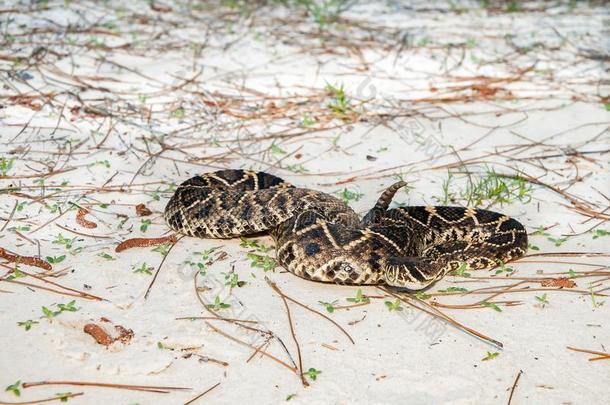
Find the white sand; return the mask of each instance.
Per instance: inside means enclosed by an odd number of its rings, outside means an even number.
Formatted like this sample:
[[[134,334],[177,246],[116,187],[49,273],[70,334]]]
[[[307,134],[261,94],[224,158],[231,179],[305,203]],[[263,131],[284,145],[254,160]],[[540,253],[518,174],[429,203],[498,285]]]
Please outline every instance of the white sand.
[[[184,6],[172,5],[173,12],[153,11],[145,1],[134,6],[49,3],[49,9],[29,12],[25,6],[8,1],[1,9],[20,8],[22,12],[2,12],[2,31],[15,35],[16,43],[0,51],[1,55],[28,57],[37,46],[44,46],[38,68],[2,59],[3,96],[63,93],[37,111],[4,96],[0,116],[2,157],[16,159],[0,185],[23,188],[0,196],[0,227],[11,217],[0,237],[0,246],[21,255],[64,257],[48,280],[105,298],[105,302],[76,298],[77,312],[64,311],[51,320],[43,318],[42,305],[56,311],[73,298],[9,282],[0,283],[0,388],[22,381],[60,380],[187,387],[192,390],[165,394],[71,386],[47,386],[23,389],[19,398],[9,392],[0,392],[0,402],[30,401],[70,391],[86,393],[68,401],[75,404],[184,403],[215,384],[221,384],[195,403],[280,403],[293,393],[292,404],[402,403],[506,403],[519,370],[523,370],[511,403],[607,404],[610,391],[610,360],[587,361],[592,355],[570,351],[566,346],[608,352],[610,342],[609,299],[586,292],[608,293],[609,282],[603,276],[575,279],[579,293],[564,291],[523,292],[493,297],[478,295],[428,298],[427,302],[470,304],[488,298],[502,309],[440,309],[461,323],[504,344],[503,350],[403,304],[403,311],[389,311],[383,298],[373,298],[369,305],[327,313],[319,301],[348,305],[358,288],[319,284],[297,278],[279,268],[269,273],[253,266],[239,240],[182,239],[167,257],[147,300],[143,296],[153,276],[133,272],[144,263],[155,272],[163,257],[149,247],[114,253],[117,243],[129,238],[161,236],[167,231],[161,214],[170,194],[166,188],[197,173],[224,168],[248,168],[269,171],[295,184],[338,194],[346,188],[363,196],[350,204],[364,214],[383,189],[403,175],[413,189],[396,197],[397,204],[439,204],[448,164],[466,162],[476,181],[492,166],[498,173],[515,174],[520,171],[587,203],[600,219],[592,219],[576,211],[574,201],[536,184],[526,200],[491,207],[519,219],[531,232],[544,225],[549,235],[530,237],[539,252],[602,252],[600,257],[540,257],[513,264],[511,277],[474,281],[448,276],[427,292],[432,293],[452,287],[475,288],[510,285],[523,278],[568,276],[568,271],[608,271],[609,235],[594,239],[590,229],[607,218],[610,195],[608,113],[601,98],[609,92],[601,84],[605,66],[592,55],[603,54],[602,11],[579,3],[574,11],[559,5],[546,10],[511,13],[482,10],[477,2],[459,4],[470,12],[456,13],[442,2],[420,12],[393,3],[354,7],[343,16],[381,31],[361,34],[335,24],[330,32],[345,35],[343,45],[334,37],[321,42],[313,18],[277,7],[241,17],[228,9],[189,12]],[[179,317],[209,316],[195,296],[192,267],[183,263],[216,246],[228,256],[208,267],[202,296],[210,304],[216,296],[232,307],[218,312],[228,318],[257,319],[257,326],[278,336],[297,360],[283,302],[264,281],[267,276],[289,296],[331,317],[354,338],[354,345],[331,323],[292,304],[291,312],[305,367],[322,371],[305,389],[296,374],[267,358],[216,333],[201,320],[175,320]],[[129,344],[98,345],[82,328],[102,317],[133,330],[135,336]],[[326,106],[334,101],[323,89],[327,83],[344,85],[356,122],[347,125]],[[67,34],[67,39],[86,46],[59,46],[60,34],[18,35],[38,27],[57,30],[55,23],[99,27],[98,33]],[[454,203],[464,205],[469,178],[452,166]],[[228,334],[257,346],[265,339],[223,322],[210,321]],[[97,229],[86,229],[76,223],[72,203],[89,208]],[[141,202],[154,211],[145,233],[133,207]],[[229,290],[223,273],[233,270],[247,285]],[[290,364],[290,359],[276,339],[264,350]],[[78,108],[77,92],[85,105],[113,116],[94,115]],[[331,129],[272,140],[271,136],[314,129]],[[71,253],[57,241],[58,234],[74,239]],[[143,40],[133,48],[95,48],[100,40],[110,47]],[[47,177],[42,188],[39,177],[51,169],[68,171]],[[363,287],[364,295],[381,296],[383,292],[373,287]],[[148,24],[128,17],[134,12],[149,16]],[[230,363],[201,362],[191,353]],[[480,85],[498,89],[485,100]],[[17,323],[38,320],[28,332]],[[59,226],[105,238],[83,237]],[[45,285],[30,276],[16,281]],[[303,116],[316,122],[298,129]],[[9,77],[9,70],[20,73],[25,82]],[[494,270],[478,272],[472,276],[494,276]],[[28,203],[11,215],[17,201]],[[550,238],[568,238],[557,247]],[[43,270],[21,266],[30,275]],[[258,243],[273,244],[271,238],[261,237]],[[533,281],[520,287],[541,288]],[[4,281],[13,265],[6,263]],[[500,354],[484,362],[488,352]],[[247,119],[261,113],[264,119]]]

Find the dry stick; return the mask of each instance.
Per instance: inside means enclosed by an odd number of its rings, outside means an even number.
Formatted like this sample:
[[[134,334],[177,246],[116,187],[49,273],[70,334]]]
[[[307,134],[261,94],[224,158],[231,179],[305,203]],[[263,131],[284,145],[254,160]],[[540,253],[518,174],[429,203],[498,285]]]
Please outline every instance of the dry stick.
[[[290,309],[287,301],[285,297],[279,290],[277,286],[266,277],[265,278],[267,283],[281,298],[285,306],[291,333],[294,342],[297,350],[297,358],[299,367],[299,371],[302,383],[304,387],[308,387],[309,383],[305,379],[300,346],[296,337],[292,320]]]
[[[221,384],[219,381],[218,383],[208,389],[207,390],[188,401],[184,403],[184,405],[188,405],[196,401],[217,387]]]
[[[54,224],[58,227],[64,230],[77,235],[87,237],[98,239],[113,239],[115,238],[111,236],[107,236],[93,235],[84,233],[76,231],[66,227],[59,224]]]
[[[171,251],[174,247],[184,236],[180,236],[179,238],[172,243],[167,252],[163,257],[162,260],[157,269],[154,276],[149,285],[144,296],[145,301],[146,300],[153,285],[157,278],[162,266],[169,255]],[[171,236],[175,239],[174,235]]]
[[[8,218],[0,230],[0,232],[3,232],[4,230],[8,225],[11,221],[14,215],[19,204],[19,202],[16,198],[15,200],[15,204]]]
[[[253,323],[255,324],[259,322],[258,321],[250,320],[245,320],[234,318],[220,318],[217,316],[195,316],[191,317],[183,317],[175,318],[175,320],[192,320],[196,319],[209,320],[213,320],[230,322],[234,322]]]
[[[206,325],[214,331],[227,338],[243,346],[245,346],[255,350],[257,350],[257,348],[230,335],[206,321],[205,320]],[[261,349],[258,349],[258,352],[267,357],[273,360],[279,364],[285,367],[294,373],[298,375],[298,371],[297,367],[291,366],[283,361]]]
[[[85,292],[70,288],[71,287],[66,287],[58,283],[48,280],[43,277],[20,270],[20,272],[26,275],[41,281],[63,289],[77,294],[83,298],[88,299],[102,301],[108,301],[103,298]],[[16,281],[14,280],[6,280],[0,279],[2,281]],[[38,288],[43,288],[42,286]],[[72,293],[68,295],[73,295]]]
[[[63,402],[70,398],[79,396],[84,395],[84,392],[77,393],[70,393],[59,395],[52,397],[44,399],[39,400],[35,400],[20,402],[10,402],[0,401],[0,405],[23,405],[36,404],[55,401],[59,400]]]
[[[273,283],[274,289],[279,294],[288,300],[300,306],[305,309],[322,317],[330,322],[334,325],[349,339],[352,344],[355,344],[355,342],[348,332],[336,322],[327,316],[322,313],[307,306],[286,295]]]
[[[610,353],[603,352],[590,350],[588,349],[581,349],[568,346],[566,346],[567,349],[578,352],[582,352],[585,353],[598,355],[599,357],[590,358],[589,361],[593,361],[605,359],[610,359]]]
[[[207,311],[219,320],[226,321],[247,330],[259,333],[267,337],[267,339],[275,338],[281,345],[287,354],[293,364],[292,370],[297,370],[297,367],[289,351],[283,341],[272,332],[256,328],[242,324],[241,321],[237,320],[233,321],[220,315],[215,311],[211,310],[200,295],[197,286],[197,278],[200,273],[196,272],[193,278],[196,297],[205,310]],[[263,353],[266,355],[273,357],[262,351],[261,348],[257,348],[251,345],[243,343],[256,351],[250,356],[246,362],[248,362],[259,352]],[[213,328],[218,332],[236,341],[236,339],[227,334],[222,333],[219,329]],[[209,325],[207,321],[204,322]]]
[[[510,405],[513,397],[514,392],[521,376],[523,373],[522,369],[521,371],[520,369],[519,372],[516,377],[511,389],[510,394],[507,405]]]
[[[442,320],[477,337],[494,345],[500,348],[504,348],[502,343],[460,323],[442,312],[429,304],[423,301],[417,299],[418,303],[428,306],[432,311],[419,307],[403,297],[396,294],[384,287],[377,286],[377,288],[387,293],[412,307],[422,311]]]
[[[23,285],[27,287],[36,288],[47,291],[62,295],[80,298],[83,298],[83,296],[79,294],[76,294],[65,292],[60,291],[45,287],[25,282],[14,280],[0,280],[1,281],[16,284]]]
[[[119,384],[76,381],[52,380],[44,380],[46,381],[34,382],[26,382],[22,384],[23,388],[46,385],[62,385],[85,386],[119,389],[142,391],[161,393],[169,393],[170,391],[191,390],[191,388],[182,387],[162,386],[136,385]]]

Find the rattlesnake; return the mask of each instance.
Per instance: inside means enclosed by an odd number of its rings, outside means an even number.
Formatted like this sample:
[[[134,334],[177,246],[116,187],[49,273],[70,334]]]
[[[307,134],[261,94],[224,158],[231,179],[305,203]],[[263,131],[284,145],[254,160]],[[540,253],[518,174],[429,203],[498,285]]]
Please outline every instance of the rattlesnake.
[[[516,220],[495,212],[479,209],[442,206],[414,206],[388,209],[393,196],[405,183],[400,181],[386,189],[373,208],[361,219],[343,200],[319,191],[294,187],[278,177],[262,172],[238,170],[225,170],[196,176],[182,183],[176,190],[165,209],[165,219],[170,228],[183,234],[203,238],[229,238],[267,232],[275,238],[278,263],[296,276],[315,281],[352,285],[384,284],[414,290],[425,288],[449,272],[460,268],[477,269],[492,267],[524,255],[527,249],[527,235],[523,225]]]

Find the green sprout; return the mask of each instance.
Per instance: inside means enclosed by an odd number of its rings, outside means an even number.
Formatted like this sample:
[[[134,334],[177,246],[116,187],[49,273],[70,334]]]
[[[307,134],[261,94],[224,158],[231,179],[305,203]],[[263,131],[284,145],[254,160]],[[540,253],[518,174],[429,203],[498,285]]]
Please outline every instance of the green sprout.
[[[350,302],[357,304],[368,304],[371,300],[363,294],[362,289],[359,288],[356,293],[356,296],[353,298],[346,298],[347,301]]]
[[[206,308],[216,311],[226,309],[230,307],[232,305],[221,302],[220,297],[218,296],[217,295],[213,304],[208,304],[207,303]]]
[[[324,306],[327,312],[329,313],[333,313],[335,310],[335,305],[339,302],[336,300],[334,301],[329,303],[329,302],[322,301],[318,301],[320,305]]]
[[[388,309],[390,312],[395,311],[402,311],[403,309],[401,305],[401,303],[399,299],[396,299],[394,302],[390,301],[385,301],[385,304]]]
[[[304,372],[303,374],[308,377],[315,381],[316,380],[318,375],[322,373],[323,372],[314,368],[309,368],[308,371]]]
[[[133,267],[134,269],[133,273],[143,274],[148,275],[152,275],[152,272],[153,268],[148,266],[147,265],[145,262],[138,268]]]
[[[14,383],[6,387],[5,391],[8,392],[12,392],[15,396],[19,397],[21,394],[20,388],[21,386],[21,381],[19,380]]]
[[[484,361],[488,361],[494,359],[499,356],[500,353],[498,352],[490,352],[488,350],[486,356],[482,359],[480,360]]]

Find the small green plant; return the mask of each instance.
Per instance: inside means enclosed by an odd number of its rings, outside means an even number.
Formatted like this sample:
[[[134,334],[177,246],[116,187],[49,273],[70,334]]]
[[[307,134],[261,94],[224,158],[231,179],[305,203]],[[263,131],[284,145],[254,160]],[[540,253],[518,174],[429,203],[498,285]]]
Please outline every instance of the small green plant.
[[[415,297],[420,300],[426,300],[432,297],[431,296],[431,295],[426,293],[422,291],[418,291],[415,293]]]
[[[11,158],[9,159],[1,156],[0,161],[0,171],[2,175],[3,176],[7,176],[9,171],[12,169],[15,158]]]
[[[439,292],[453,293],[456,292],[467,292],[468,290],[468,289],[461,287],[455,287],[451,286],[453,287],[448,287],[448,288],[444,290],[440,290]]]
[[[610,236],[610,231],[603,229],[595,229],[592,233],[592,238],[595,239],[605,236]]]
[[[506,7],[506,11],[510,13],[519,12],[523,11],[523,9],[519,2],[515,0],[510,0]]]
[[[469,267],[467,263],[462,263],[459,268],[451,272],[451,275],[463,277],[469,277],[472,275],[471,274],[466,272],[466,269],[467,271]]]
[[[498,312],[502,312],[502,309],[496,304],[492,302],[483,301],[482,304],[485,307],[487,307],[492,309]]]
[[[152,249],[152,251],[159,253],[163,256],[167,256],[172,245],[172,243],[171,242],[167,242],[165,243],[160,245]]]
[[[41,307],[44,317],[50,319],[59,315],[65,312],[75,312],[79,310],[76,306],[76,301],[72,300],[66,304],[59,303],[57,306],[59,310],[55,311],[50,310],[48,307],[44,306]]]
[[[31,320],[27,320],[25,321],[17,322],[17,325],[21,327],[24,327],[25,331],[29,331],[34,324],[38,324],[39,322],[37,321]]]
[[[105,252],[101,252],[97,254],[97,256],[110,261],[111,260],[115,260],[115,258],[109,254]]]
[[[240,241],[240,246],[242,247],[249,248],[253,248],[260,252],[265,253],[269,252],[273,247],[262,244],[261,244],[256,240],[243,237],[240,237],[241,243]]]
[[[543,307],[546,305],[550,304],[548,300],[548,295],[549,294],[545,293],[541,296],[535,296],[536,300],[542,304],[542,308]]]
[[[273,143],[270,148],[271,148],[271,152],[275,154],[281,155],[286,154],[286,151],[285,151],[277,145],[278,144]]]
[[[178,119],[183,119],[185,116],[185,110],[184,108],[180,106],[171,112],[171,116]]]
[[[488,361],[494,359],[498,357],[500,353],[498,352],[491,352],[487,351],[487,353],[485,357],[480,360],[484,361]]]
[[[329,302],[322,301],[318,301],[320,305],[324,306],[327,312],[330,313],[334,313],[335,309],[335,305],[339,302],[336,300],[334,301],[329,303]]]
[[[401,305],[401,303],[399,299],[394,300],[396,301],[385,301],[385,305],[388,309],[390,312],[395,311],[402,311],[403,309]]]
[[[153,268],[148,266],[145,262],[143,263],[142,263],[140,267],[137,268],[133,267],[134,269],[133,273],[143,274],[148,275],[152,275],[152,272]]]
[[[309,170],[304,167],[303,164],[290,164],[285,166],[286,169],[294,173],[305,173],[309,171]]]
[[[77,303],[73,300],[74,301],[71,301],[66,304],[59,303],[57,305],[60,311],[60,313],[65,312],[75,312],[79,310],[81,308],[78,308],[74,305]]]
[[[286,397],[285,401],[287,402],[290,401],[297,396],[295,395],[297,394],[292,393],[294,394],[290,394]]]
[[[574,278],[578,275],[577,274],[573,269],[569,269],[568,272],[568,277],[570,278]]]
[[[303,374],[311,379],[315,381],[318,378],[316,377],[322,373],[323,372],[314,368],[309,368],[308,371],[304,372]]]
[[[589,287],[591,301],[592,301],[593,308],[599,308],[605,304],[605,301],[597,301],[595,297],[596,297],[596,295],[593,291],[593,287]]]
[[[344,188],[344,190],[340,192],[334,193],[337,195],[346,203],[348,203],[351,201],[357,201],[361,199],[364,195],[365,194],[353,191],[352,191],[346,188]]]
[[[151,223],[151,220],[149,219],[143,219],[142,221],[141,219],[140,231],[144,233],[145,232],[146,232]]]
[[[63,393],[56,393],[56,396],[59,398],[60,402],[67,402],[68,400],[72,395],[72,393],[70,392],[67,392]]]
[[[327,82],[326,90],[332,98],[332,101],[326,106],[333,112],[343,118],[345,118],[351,110],[351,102],[347,96],[343,84],[338,85],[332,85]]]
[[[65,260],[66,256],[64,255],[60,255],[62,256],[46,256],[46,260],[51,264],[56,264],[60,263]]]
[[[562,244],[568,240],[568,238],[566,237],[556,237],[552,236],[547,232],[546,231],[543,225],[540,225],[537,229],[533,234],[536,235],[544,236],[545,237],[557,247],[561,246]]]
[[[15,266],[12,270],[11,273],[5,280],[9,281],[12,280],[25,277],[25,274],[21,272],[18,264],[15,264]]]
[[[221,302],[220,297],[218,296],[217,295],[213,304],[208,304],[207,303],[206,308],[216,311],[217,311],[229,308],[232,307],[230,306],[232,305]]]
[[[229,286],[231,290],[232,289],[237,287],[241,287],[247,283],[244,281],[240,281],[239,278],[238,274],[234,273],[229,273],[223,272],[222,274],[224,275],[225,279],[225,285]]]
[[[359,288],[356,293],[356,296],[353,298],[346,298],[347,301],[350,302],[357,304],[368,304],[371,300],[363,294],[362,289]]]
[[[469,181],[464,192],[460,195],[467,200],[469,205],[479,206],[485,201],[490,201],[489,205],[500,204],[509,204],[517,200],[525,204],[531,202],[533,187],[526,179],[520,176],[516,176],[512,178],[496,173],[493,168],[487,168],[484,176],[475,181]]]
[[[66,238],[60,233],[52,243],[55,244],[62,245],[68,250],[72,249],[73,245],[77,238],[77,237],[71,238],[73,239],[67,238]]]
[[[324,30],[339,19],[340,14],[346,10],[351,6],[351,0],[324,0],[320,1],[312,0],[295,0],[295,3],[304,7],[307,13],[318,25],[320,30]]]
[[[303,115],[303,116],[301,119],[300,125],[306,127],[307,127],[311,126],[315,124],[315,122],[312,117],[308,114],[307,115]]]
[[[441,186],[442,194],[440,198],[434,196],[434,199],[443,205],[447,205],[451,203],[455,200],[455,194],[451,190],[451,183],[453,179],[453,173],[448,170],[447,173],[447,178],[442,181]]]
[[[253,253],[248,253],[247,256],[251,261],[251,267],[262,268],[265,272],[273,270],[277,267],[277,262],[272,257],[264,255],[260,255]]]
[[[498,261],[498,264],[499,268],[495,271],[495,275],[498,275],[504,273],[508,275],[512,274],[515,270],[511,267],[507,267],[505,263],[502,261]]]
[[[12,392],[15,396],[19,397],[21,394],[20,388],[21,386],[21,381],[19,380],[14,383],[6,387],[5,391],[8,392]]]

